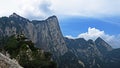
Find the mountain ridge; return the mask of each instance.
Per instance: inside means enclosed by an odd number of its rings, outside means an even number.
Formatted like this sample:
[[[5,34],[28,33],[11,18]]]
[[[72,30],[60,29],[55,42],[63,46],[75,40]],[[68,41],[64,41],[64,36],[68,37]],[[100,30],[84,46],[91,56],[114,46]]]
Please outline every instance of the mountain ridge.
[[[36,47],[40,48],[44,50],[52,53],[53,55],[52,59],[56,61],[58,65],[58,68],[92,68],[105,68],[106,64],[105,66],[104,63],[110,63],[106,60],[110,60],[112,59],[107,59],[107,54],[111,55],[110,52],[113,51],[113,48],[101,38],[99,37],[94,41],[90,39],[91,40],[86,40],[83,38],[73,39],[65,38],[62,34],[61,30],[60,29],[59,22],[56,16],[53,15],[53,16],[46,18],[48,19],[37,21],[39,20],[34,20],[30,21],[30,20],[20,16],[15,13],[12,14],[12,15],[8,17],[4,17],[0,18],[0,35],[2,36],[6,35],[10,36],[14,34],[21,34],[21,33],[25,34],[26,37],[28,37],[28,39],[33,41]],[[62,63],[65,62],[66,64]]]

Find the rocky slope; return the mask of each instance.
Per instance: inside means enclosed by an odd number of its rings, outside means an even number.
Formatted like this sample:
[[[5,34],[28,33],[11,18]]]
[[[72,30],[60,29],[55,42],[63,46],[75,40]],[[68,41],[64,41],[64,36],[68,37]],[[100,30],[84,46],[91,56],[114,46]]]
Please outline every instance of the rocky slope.
[[[6,37],[6,39],[7,41],[1,40],[1,41],[4,41],[6,43],[4,44],[5,46],[3,48],[1,52],[3,53],[4,55],[3,55],[0,53],[0,61],[2,61],[0,62],[1,65],[0,65],[2,68],[9,68],[10,67],[10,68],[20,68],[20,66],[18,64],[20,64],[23,68],[57,68],[56,63],[53,60],[51,60],[51,56],[53,55],[50,52],[46,52],[43,50],[39,48],[37,48],[34,46],[34,43],[31,40],[29,40],[24,36],[24,34],[21,34],[19,35],[19,34],[18,35],[13,35],[9,37]],[[14,61],[10,59],[15,59],[17,62]],[[9,56],[9,58],[7,57],[6,56]],[[3,56],[6,55],[6,56]],[[17,63],[18,62],[18,63]]]
[[[101,62],[102,58],[102,55],[99,50],[98,50],[94,41],[92,40],[90,40],[86,41],[86,40],[82,38],[76,39],[71,39],[65,38],[66,43],[67,41],[67,46],[69,50],[70,53],[71,51],[74,55],[75,53],[75,56],[79,59],[77,60],[81,60],[84,64],[84,67],[87,68],[101,68],[102,64],[101,65],[102,61]],[[79,61],[75,62],[78,63],[78,62]],[[80,68],[78,67],[77,67],[75,68]]]
[[[105,55],[107,52],[112,50],[113,48],[107,43],[102,39],[100,37],[96,39],[95,42],[96,45],[98,49],[101,53]]]
[[[105,68],[120,68],[120,48],[116,49],[115,49],[107,53],[105,57],[105,65],[106,63]]]
[[[1,53],[0,54],[0,68],[24,68],[20,66],[17,61],[13,60],[6,56]]]

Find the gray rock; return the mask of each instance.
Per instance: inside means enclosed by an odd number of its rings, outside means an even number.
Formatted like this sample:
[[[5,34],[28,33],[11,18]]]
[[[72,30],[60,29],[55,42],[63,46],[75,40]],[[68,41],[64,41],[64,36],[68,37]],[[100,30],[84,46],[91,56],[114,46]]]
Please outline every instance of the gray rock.
[[[18,63],[16,60],[13,60],[6,56],[1,53],[0,54],[0,68],[22,68]]]

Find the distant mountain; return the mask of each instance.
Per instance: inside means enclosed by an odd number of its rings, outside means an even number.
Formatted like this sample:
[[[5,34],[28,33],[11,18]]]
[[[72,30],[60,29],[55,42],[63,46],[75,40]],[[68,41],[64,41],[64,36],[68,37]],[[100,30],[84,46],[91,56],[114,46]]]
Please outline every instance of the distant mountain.
[[[83,38],[74,39],[70,39],[63,37],[63,36],[60,29],[58,20],[56,16],[52,16],[48,18],[45,20],[40,21],[36,20],[33,20],[31,21],[18,15],[15,13],[14,13],[8,17],[1,17],[0,20],[0,36],[3,37],[7,35],[8,36],[10,36],[14,34],[19,34],[23,33],[28,39],[33,41],[34,42],[36,47],[43,49],[43,50],[51,52],[53,55],[52,60],[55,60],[57,63],[58,68],[105,68],[109,66],[108,64],[110,64],[114,68],[118,68],[120,67],[118,64],[120,63],[114,59],[120,60],[119,59],[119,58],[115,56],[119,56],[120,52],[119,54],[119,48],[117,51],[114,49],[107,43],[101,38],[100,37],[98,38],[94,41],[90,39],[91,40],[86,40]],[[118,67],[116,67],[115,63],[117,63]],[[108,63],[112,61],[115,61],[111,63]],[[3,45],[1,44],[0,46],[2,47]]]
[[[102,56],[100,52],[97,48],[95,42],[92,40],[90,40],[86,41],[86,40],[82,38],[76,39],[71,39],[65,38],[65,40],[67,44],[67,46],[69,50],[69,52],[71,52],[76,56],[78,60],[82,60],[80,61],[85,65],[82,67],[87,68],[98,68],[102,66],[101,62],[102,64]],[[79,61],[75,62],[78,63],[78,62]],[[78,68],[80,67],[75,67]]]

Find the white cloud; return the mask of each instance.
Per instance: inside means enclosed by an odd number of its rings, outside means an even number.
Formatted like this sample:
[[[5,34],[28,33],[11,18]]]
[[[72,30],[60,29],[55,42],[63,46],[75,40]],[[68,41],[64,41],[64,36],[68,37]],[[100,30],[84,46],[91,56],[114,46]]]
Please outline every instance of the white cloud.
[[[29,0],[20,0],[19,5],[19,7],[21,11],[19,11],[17,12],[24,16],[29,18],[32,19],[44,18],[50,15],[51,13],[52,15],[52,10],[50,8],[51,4],[49,0],[31,0],[33,1]]]
[[[83,38],[87,40],[91,39],[94,40],[95,40],[99,37],[103,38],[106,42],[107,42],[114,48],[118,48],[119,47],[120,49],[120,44],[119,46],[120,42],[119,43],[120,39],[120,35],[117,36],[111,35],[106,34],[105,32],[98,29],[89,27],[88,30],[88,32],[82,33],[77,36],[78,37],[72,37],[71,35],[65,36],[71,39],[79,38]]]
[[[52,6],[51,4],[51,8],[55,11],[56,14],[65,15],[73,15],[77,16],[75,15],[80,16],[96,16],[105,15],[103,16],[108,15],[113,15],[120,14],[120,9],[119,8],[120,4],[120,0],[108,1],[110,0],[63,0],[65,1],[59,0],[51,0]]]
[[[88,30],[88,32],[84,33],[83,33],[77,36],[80,37],[87,39],[86,40],[90,39],[90,38],[94,40],[99,37],[105,35],[104,32],[105,31],[101,31],[95,28],[93,28],[89,27]]]
[[[70,35],[68,35],[64,36],[70,39],[76,39],[78,37],[74,37]]]
[[[14,12],[16,12],[17,9],[18,11],[18,6],[17,2],[14,1],[16,0],[0,0],[0,17],[3,16],[7,16]]]
[[[5,15],[9,13],[9,14],[13,12],[16,12],[21,15],[29,18],[37,18],[41,17],[44,18],[53,14],[59,16],[85,16],[92,17],[101,16],[120,15],[120,10],[119,8],[120,4],[120,0],[112,0],[114,1],[106,0],[63,0],[65,1],[61,0],[9,0],[11,1],[6,0],[2,0],[1,2],[0,0],[0,10],[2,10],[2,12],[0,12],[0,15],[6,14]]]
[[[0,0],[0,7],[1,13],[0,11],[0,16],[8,16],[14,12],[15,12],[22,16],[26,17],[30,19],[39,19],[37,18],[41,19],[39,18],[44,18],[49,16],[52,15],[52,10],[50,9],[51,3],[49,0],[31,0],[33,1],[29,0],[9,0],[11,1],[5,0],[2,1]]]

